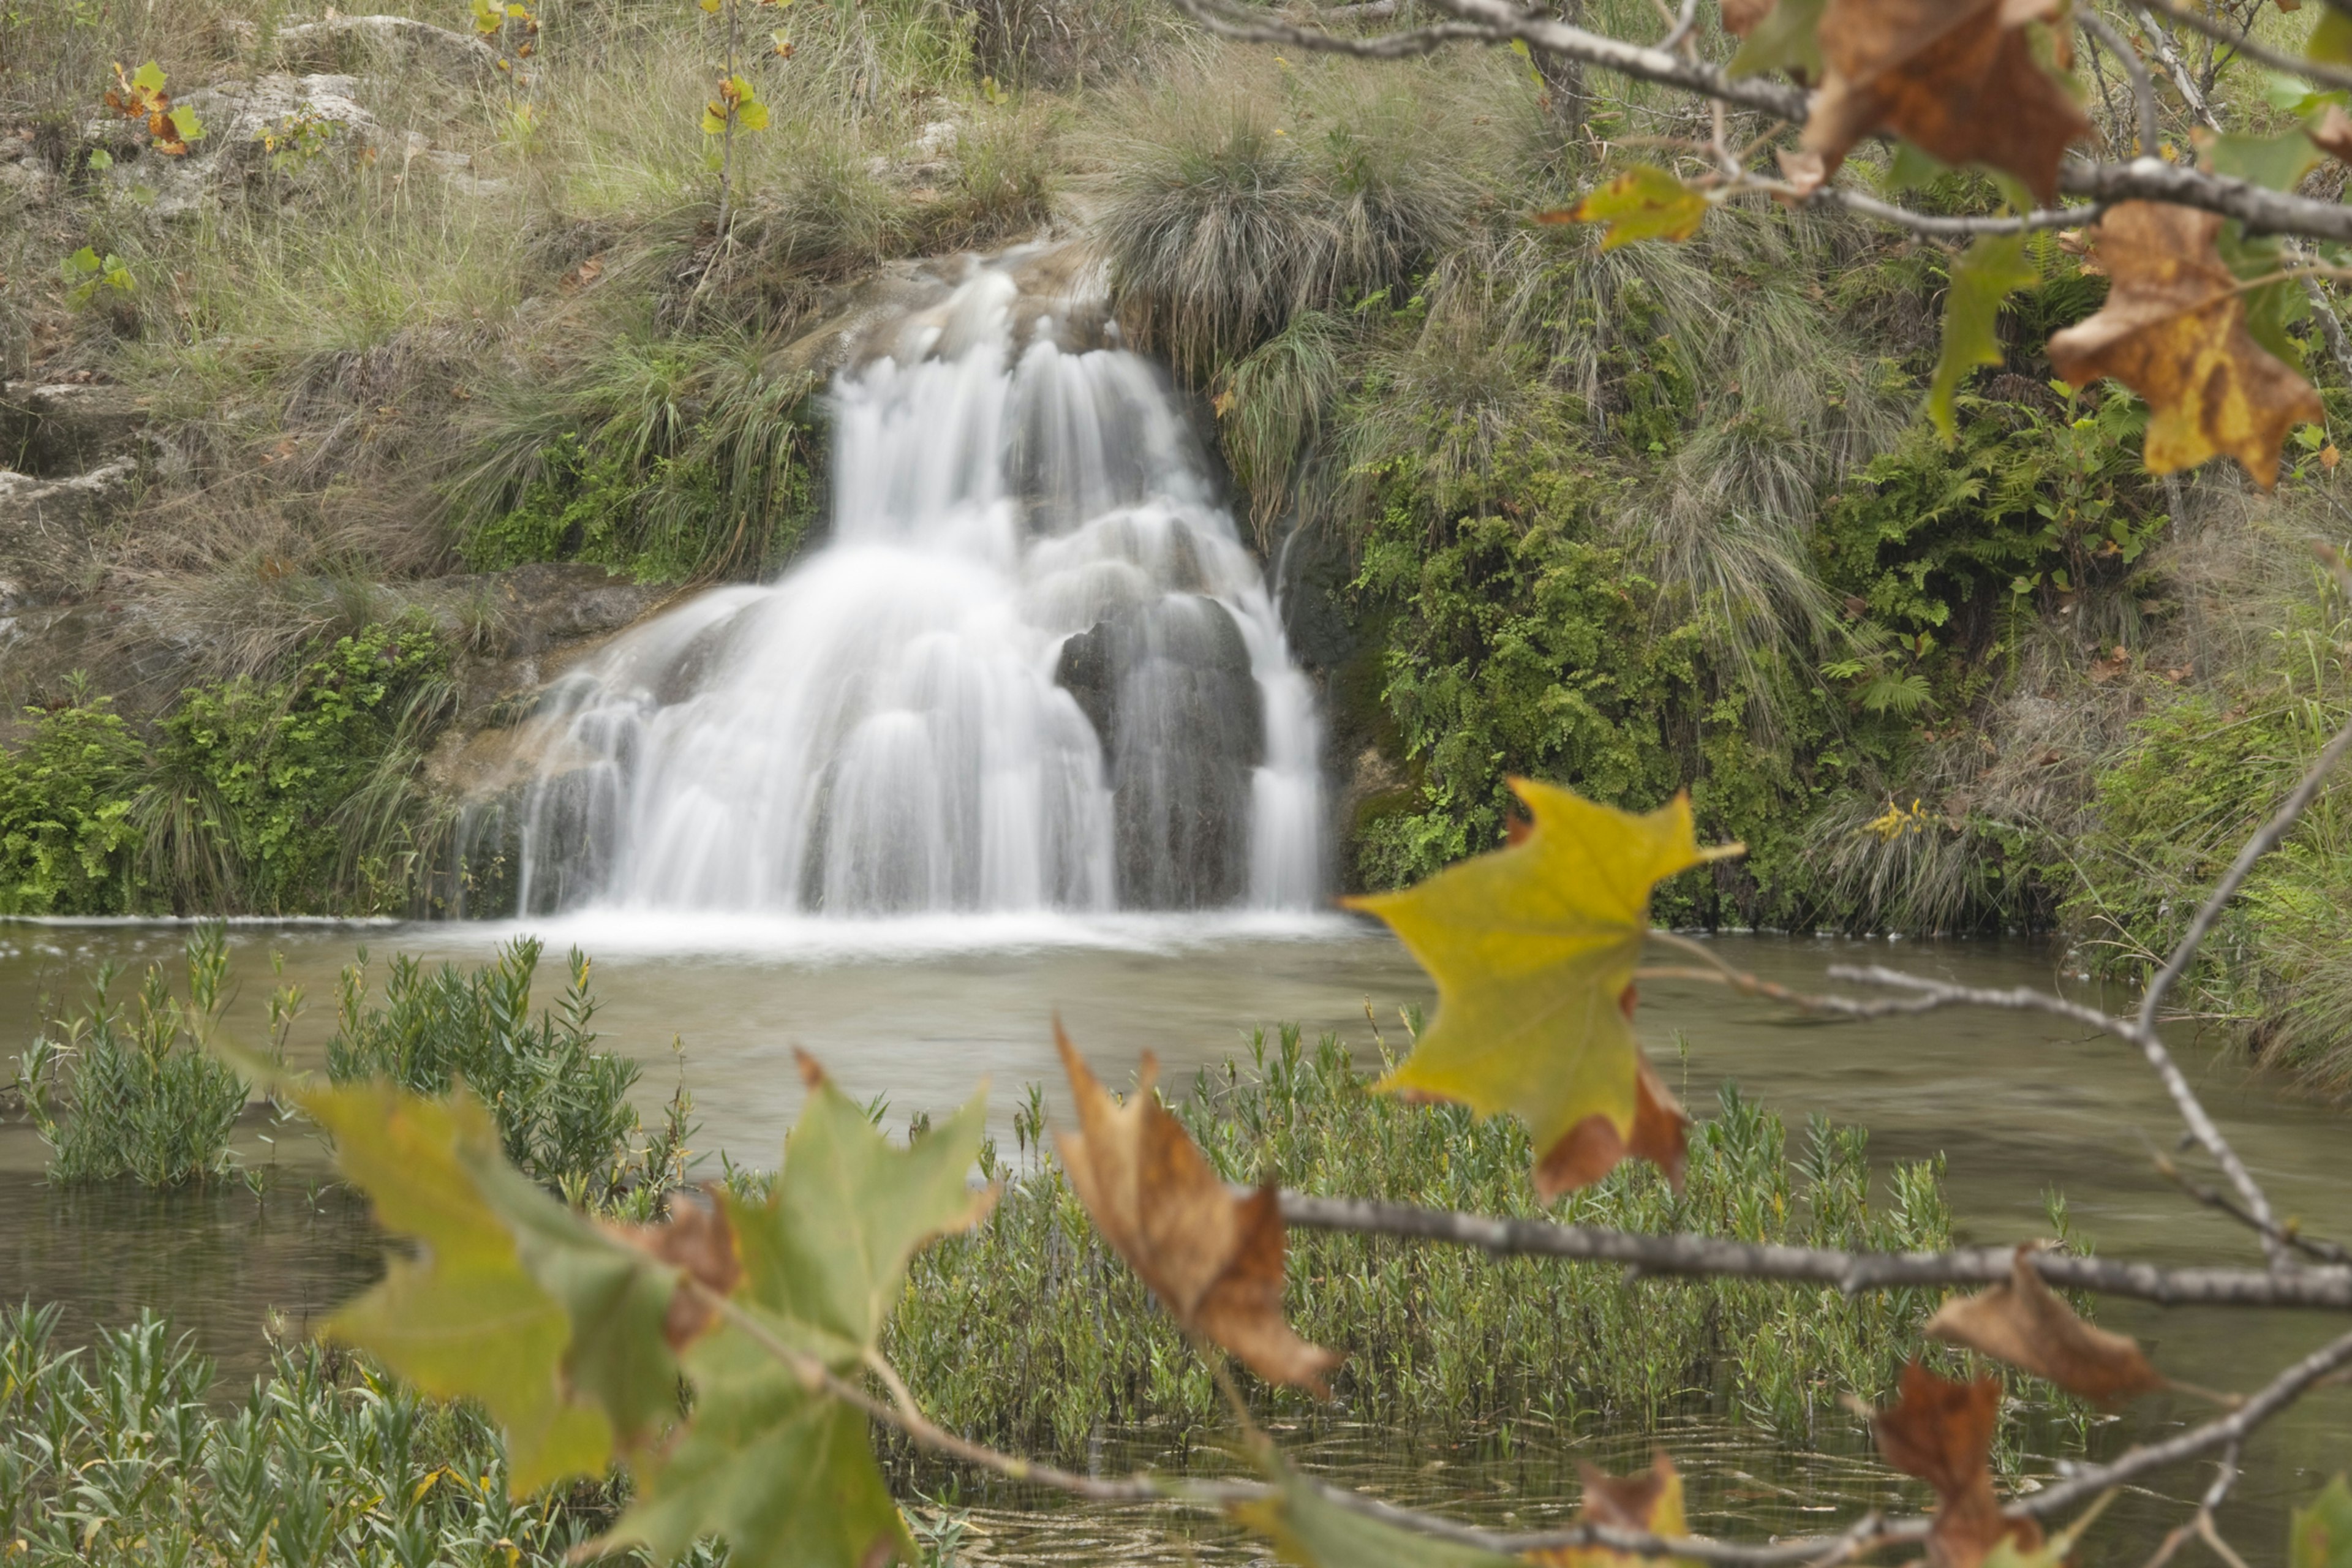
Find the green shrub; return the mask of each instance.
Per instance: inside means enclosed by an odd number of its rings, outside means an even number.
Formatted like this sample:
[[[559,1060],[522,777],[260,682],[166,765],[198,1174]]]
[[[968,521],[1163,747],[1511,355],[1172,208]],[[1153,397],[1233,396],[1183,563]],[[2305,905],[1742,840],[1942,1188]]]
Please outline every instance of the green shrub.
[[[102,966],[94,982],[94,999],[83,1010],[51,1026],[28,1055],[30,1094],[37,1126],[52,1149],[51,1179],[79,1184],[129,1175],[148,1185],[171,1185],[221,1174],[229,1168],[229,1137],[247,1099],[245,1084],[206,1047],[222,1016],[227,963],[223,927],[198,927],[187,941],[188,999],[175,997],[161,964],[151,965],[127,1009],[110,995],[118,973]],[[61,1088],[63,1105],[52,1108],[47,1099],[52,1087]]]
[[[666,1189],[680,1181],[690,1101],[681,1087],[671,1101],[666,1125],[639,1143],[642,1125],[627,1097],[642,1070],[630,1058],[595,1049],[588,961],[576,951],[570,956],[568,985],[554,1009],[531,1015],[531,987],[542,948],[534,939],[519,938],[501,950],[492,963],[467,973],[448,963],[431,970],[408,954],[392,959],[381,1006],[368,1002],[365,952],[341,973],[337,1033],[327,1047],[328,1074],[336,1082],[381,1077],[418,1094],[444,1095],[461,1081],[488,1104],[497,1121],[507,1156],[519,1169],[572,1199],[650,1215]]]
[[[407,905],[415,877],[432,849],[431,827],[416,777],[424,749],[454,700],[446,650],[429,620],[421,612],[340,638],[291,681],[265,685],[247,678],[190,690],[163,722],[152,778],[131,818],[144,837],[147,882],[177,907],[273,913],[378,910]]]
[[[1520,1418],[1562,1429],[1591,1414],[1643,1423],[1695,1404],[1794,1430],[1830,1415],[1842,1390],[1882,1386],[1919,1347],[1918,1325],[1936,1303],[1931,1291],[1859,1296],[1737,1281],[1625,1281],[1621,1270],[1294,1229],[1289,1237],[1288,1314],[1301,1334],[1349,1353],[1332,1382],[1349,1421],[1444,1432]],[[1057,1165],[1042,1163],[1040,1103],[1034,1091],[1015,1123],[1020,1154],[1039,1153],[978,1228],[920,1253],[885,1351],[943,1426],[1018,1448],[1078,1456],[1098,1428],[1135,1423],[1210,1431],[1225,1418],[1214,1384],[1129,1270],[1104,1247]],[[1518,1123],[1372,1094],[1334,1036],[1307,1050],[1295,1028],[1254,1039],[1252,1060],[1164,1090],[1225,1179],[1254,1182],[1268,1172],[1298,1188],[1511,1215],[1544,1213],[1527,1178],[1530,1152]],[[1783,1125],[1727,1088],[1717,1119],[1694,1128],[1685,1187],[1678,1196],[1653,1169],[1630,1163],[1551,1215],[1568,1223],[1706,1233],[1790,1244],[1937,1249],[1951,1237],[1936,1161],[1895,1167],[1876,1207],[1861,1131],[1815,1122],[1791,1173]],[[1322,1422],[1332,1413],[1295,1390],[1259,1390],[1255,1397],[1283,1421]]]
[[[0,914],[116,915],[133,911],[138,907],[137,833],[130,821],[131,800],[143,774],[147,750],[105,696],[90,697],[86,681],[76,679],[64,703],[31,712],[30,734],[16,753],[0,752]]]

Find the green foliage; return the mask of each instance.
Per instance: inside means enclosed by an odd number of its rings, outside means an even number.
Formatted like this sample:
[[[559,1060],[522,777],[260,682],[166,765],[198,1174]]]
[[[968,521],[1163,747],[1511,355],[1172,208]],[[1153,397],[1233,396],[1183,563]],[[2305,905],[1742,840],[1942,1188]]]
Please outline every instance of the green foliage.
[[[855,1373],[877,1345],[891,1312],[907,1294],[908,1258],[934,1234],[968,1224],[985,1203],[966,1186],[966,1172],[981,1145],[984,1105],[980,1100],[903,1149],[893,1147],[839,1089],[818,1079],[786,1147],[783,1167],[764,1200],[723,1196],[743,1275],[735,1300],[749,1321],[728,1321],[688,1350],[686,1361],[698,1396],[688,1430],[644,1471],[642,1498],[614,1532],[669,1557],[714,1528],[728,1539],[736,1562],[817,1567],[873,1562],[887,1548],[909,1560],[914,1548],[872,1456],[864,1415],[821,1393],[762,1343],[763,1337],[789,1344],[839,1372]]]
[[[725,1534],[734,1564],[857,1568],[886,1552],[911,1559],[914,1546],[867,1447],[865,1416],[825,1385],[826,1375],[856,1372],[903,1287],[908,1255],[941,1227],[967,1224],[984,1203],[964,1186],[983,1120],[979,1103],[908,1149],[892,1149],[839,1089],[815,1080],[769,1200],[726,1202],[732,1228],[674,1216],[668,1231],[633,1234],[598,1224],[551,1198],[501,1157],[495,1124],[469,1093],[431,1101],[379,1080],[362,1088],[280,1087],[336,1137],[339,1166],[372,1197],[386,1229],[426,1244],[421,1258],[392,1258],[385,1281],[338,1314],[327,1331],[372,1352],[427,1392],[479,1398],[505,1430],[513,1497],[566,1475],[600,1473],[617,1453],[637,1449],[642,1493],[613,1533],[673,1558],[712,1531]],[[697,1394],[682,1428],[652,1447],[661,1416],[678,1408],[679,1344]],[[709,1301],[722,1292],[730,1300],[715,1328]]]
[[[116,973],[102,967],[95,978],[93,1000],[80,1011],[53,1023],[27,1057],[36,1123],[54,1152],[49,1173],[56,1182],[84,1183],[127,1176],[154,1187],[217,1176],[229,1169],[229,1136],[246,1104],[247,1088],[233,1070],[208,1051],[226,1001],[222,990],[228,968],[223,927],[206,924],[189,935],[185,954],[189,995],[184,1002],[173,994],[161,963],[150,966],[128,1008],[111,996]],[[55,1111],[47,1101],[53,1088],[61,1088],[66,1103]]]
[[[637,1148],[641,1121],[627,1098],[642,1069],[628,1057],[596,1049],[588,961],[576,951],[570,956],[568,985],[554,1008],[531,1016],[532,980],[542,951],[537,940],[522,936],[503,948],[491,964],[467,973],[448,963],[431,970],[409,954],[393,957],[379,1006],[367,994],[366,953],[341,973],[337,1032],[326,1048],[329,1076],[337,1084],[379,1079],[417,1094],[438,1097],[461,1082],[488,1103],[506,1158],[527,1175],[579,1201],[609,1205],[651,1183],[647,1202],[675,1175],[676,1125],[691,1105],[682,1098],[674,1103],[671,1128]]]
[[[1846,1297],[1735,1281],[1627,1283],[1610,1267],[1509,1259],[1328,1233],[1295,1231],[1289,1236],[1290,1320],[1304,1337],[1349,1352],[1332,1383],[1350,1422],[1449,1433],[1519,1420],[1566,1430],[1594,1415],[1653,1424],[1662,1414],[1699,1405],[1796,1431],[1829,1415],[1843,1390],[1884,1386],[1917,1345],[1916,1327],[1936,1303],[1927,1291]],[[950,1428],[1012,1446],[1078,1457],[1096,1430],[1136,1422],[1205,1432],[1222,1420],[1221,1396],[1174,1327],[1098,1238],[1056,1164],[1043,1162],[1034,1095],[1015,1123],[1023,1152],[1040,1154],[978,1228],[922,1253],[885,1347],[927,1409]],[[1251,1061],[1202,1076],[1173,1106],[1227,1181],[1254,1181],[1268,1171],[1307,1192],[1344,1194],[1507,1215],[1538,1215],[1528,1137],[1517,1122],[1374,1095],[1333,1037],[1310,1048],[1289,1028],[1275,1040],[1255,1037]],[[1685,1189],[1678,1198],[1652,1169],[1629,1163],[1549,1215],[1568,1223],[1820,1245],[1932,1248],[1947,1244],[1950,1226],[1934,1162],[1895,1167],[1876,1205],[1861,1131],[1816,1123],[1792,1172],[1780,1121],[1727,1089],[1718,1118],[1693,1130]],[[1302,1392],[1259,1389],[1253,1396],[1275,1418],[1313,1426],[1328,1414]]]
[[[2345,1568],[2352,1563],[2352,1489],[2343,1474],[2336,1476],[2307,1508],[2295,1510],[2292,1515],[2288,1556],[2289,1568]]]
[[[29,711],[29,732],[16,752],[0,752],[0,914],[121,914],[132,911],[139,902],[135,854],[138,835],[129,820],[131,798],[146,767],[146,750],[106,696],[91,696],[86,680],[76,679],[60,705]]]
[[[655,581],[765,574],[792,555],[814,520],[812,376],[766,377],[754,343],[706,341],[685,343],[620,342],[551,396],[542,384],[505,388],[452,495],[461,552],[476,569],[492,570],[536,560],[588,560]]]
[[[453,700],[446,649],[422,613],[342,637],[289,681],[267,685],[247,678],[190,690],[163,722],[152,782],[131,816],[145,838],[148,882],[181,905],[293,913],[331,905],[368,911],[404,905],[424,849],[414,777],[425,743]]]
[[[1925,404],[1933,426],[1948,443],[1957,437],[1952,398],[1961,379],[1975,367],[2003,363],[2003,355],[1994,331],[2000,304],[2011,292],[2039,281],[2040,270],[2029,258],[2023,235],[1980,237],[1953,262],[1944,319],[1942,345]]]
[[[103,290],[120,296],[128,296],[136,291],[136,282],[127,265],[111,251],[101,257],[93,247],[85,246],[68,258],[62,267],[68,285],[67,300],[75,309],[85,309],[96,301]]]
[[[270,1369],[240,1401],[219,1406],[210,1365],[151,1314],[78,1352],[55,1347],[58,1309],[0,1309],[0,1532],[25,1568],[147,1568],[173,1563],[215,1568],[266,1563],[305,1568],[432,1563],[464,1568],[555,1568],[614,1511],[608,1488],[583,1488],[512,1502],[505,1484],[508,1459],[495,1429],[472,1404],[431,1402],[362,1361],[313,1346],[276,1346]],[[718,1554],[705,1547],[694,1561],[709,1565]]]

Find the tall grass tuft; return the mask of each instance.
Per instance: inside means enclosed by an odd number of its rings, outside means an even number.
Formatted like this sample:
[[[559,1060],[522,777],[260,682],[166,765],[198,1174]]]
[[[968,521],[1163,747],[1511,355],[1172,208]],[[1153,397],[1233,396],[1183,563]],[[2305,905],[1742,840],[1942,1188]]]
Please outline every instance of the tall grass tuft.
[[[53,1023],[27,1054],[26,1079],[35,1123],[52,1150],[50,1179],[63,1183],[88,1183],[127,1176],[152,1186],[174,1185],[223,1174],[229,1167],[229,1140],[247,1097],[245,1084],[207,1049],[225,1009],[227,966],[224,927],[207,923],[194,930],[185,945],[188,998],[175,996],[162,964],[151,965],[128,1006],[110,994],[120,972],[102,964],[94,979],[93,998],[81,1011]]]
[[[1452,136],[1453,102],[1393,76],[1331,66],[1283,74],[1282,84],[1211,85],[1202,73],[1172,82],[1151,99],[1112,150],[1107,205],[1097,228],[1123,323],[1138,346],[1168,358],[1196,383],[1274,335],[1302,311],[1358,306],[1369,296],[1402,287],[1440,249],[1456,241],[1483,177],[1472,139]]]
[[[517,938],[488,965],[469,973],[448,964],[432,970],[409,954],[393,957],[379,1005],[369,999],[365,950],[340,976],[337,1033],[328,1045],[328,1070],[334,1082],[382,1078],[418,1094],[445,1095],[460,1081],[489,1105],[507,1155],[519,1169],[574,1202],[649,1217],[667,1189],[680,1182],[691,1102],[681,1085],[671,1100],[663,1126],[647,1133],[627,1097],[643,1069],[630,1058],[597,1049],[589,960],[576,951],[570,955],[567,985],[553,1007],[532,1015],[532,984],[542,949],[535,939]]]
[[[1841,1394],[1885,1386],[1919,1345],[1918,1325],[1935,1303],[1927,1292],[1856,1297],[1746,1281],[1626,1281],[1613,1267],[1517,1259],[1355,1237],[1292,1232],[1287,1308],[1301,1333],[1349,1355],[1333,1383],[1349,1420],[1441,1432],[1522,1421],[1567,1430],[1597,1415],[1640,1421],[1696,1405],[1791,1431],[1833,1417]],[[1016,1123],[1018,1171],[987,1221],[920,1254],[887,1350],[945,1426],[1018,1447],[1078,1455],[1097,1428],[1136,1423],[1209,1431],[1226,1418],[1213,1382],[1132,1275],[1099,1241],[1058,1167],[1043,1157],[1040,1104],[1034,1095]],[[1297,1187],[1514,1215],[1543,1213],[1527,1177],[1530,1151],[1517,1123],[1374,1096],[1335,1036],[1310,1048],[1292,1028],[1253,1037],[1250,1058],[1166,1092],[1225,1178],[1252,1182],[1269,1173]],[[1726,1088],[1717,1118],[1694,1129],[1686,1185],[1679,1196],[1649,1167],[1629,1164],[1555,1213],[1563,1221],[1816,1245],[1934,1249],[1950,1239],[1936,1161],[1894,1167],[1875,1197],[1862,1131],[1815,1122],[1792,1163],[1782,1122]],[[1314,1423],[1329,1415],[1303,1394],[1260,1388],[1253,1397],[1281,1419]]]

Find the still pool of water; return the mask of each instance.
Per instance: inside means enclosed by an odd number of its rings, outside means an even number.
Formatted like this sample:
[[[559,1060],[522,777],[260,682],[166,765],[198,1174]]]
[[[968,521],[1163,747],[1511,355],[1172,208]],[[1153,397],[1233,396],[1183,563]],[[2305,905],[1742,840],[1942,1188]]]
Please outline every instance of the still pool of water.
[[[1043,1083],[1049,1117],[1066,1108],[1050,1043],[1055,1016],[1114,1081],[1149,1049],[1177,1077],[1242,1048],[1247,1029],[1288,1021],[1339,1033],[1368,1058],[1376,1028],[1400,1047],[1399,1007],[1430,1002],[1427,980],[1384,932],[1338,918],[1126,918],[757,923],[581,916],[535,926],[555,957],[572,944],[593,954],[604,1043],[643,1058],[648,1106],[681,1075],[695,1098],[702,1149],[770,1164],[801,1100],[793,1051],[806,1048],[858,1096],[887,1096],[893,1118],[949,1108],[988,1082],[992,1128],[1005,1141],[1024,1085]],[[2045,1192],[2063,1192],[2074,1226],[2105,1254],[2171,1262],[2256,1259],[2243,1231],[2188,1202],[2154,1171],[2151,1154],[2178,1142],[2178,1117],[2136,1053],[2054,1020],[2002,1013],[1953,1012],[1873,1024],[1807,1019],[1704,984],[1645,983],[1640,1026],[1664,1073],[1701,1116],[1727,1079],[1797,1126],[1813,1112],[1871,1128],[1876,1162],[1943,1154],[1951,1204],[1965,1240],[2011,1241],[2045,1233]],[[21,1123],[0,1127],[0,1300],[60,1300],[81,1329],[153,1304],[193,1330],[240,1381],[257,1363],[264,1313],[306,1322],[369,1277],[376,1245],[307,1140],[255,1122],[239,1144],[248,1166],[277,1166],[265,1195],[61,1193],[41,1180],[42,1148]],[[1798,1444],[1702,1422],[1667,1434],[1615,1432],[1428,1451],[1361,1434],[1322,1438],[1337,1468],[1399,1499],[1451,1500],[1471,1515],[1532,1527],[1569,1497],[1578,1458],[1637,1466],[1654,1436],[1691,1460],[1695,1520],[1717,1529],[1805,1531],[1854,1506],[1898,1496],[1852,1431]],[[2352,1143],[2342,1111],[2312,1102],[2186,1030],[2175,1044],[2208,1105],[2284,1212],[2321,1235],[2352,1234]],[[486,959],[510,927],[234,925],[235,1026],[257,1036],[271,985],[299,984],[311,1001],[292,1038],[295,1060],[316,1062],[331,1028],[335,973],[364,944],[381,968],[393,951],[470,964]],[[2343,1325],[2308,1313],[2221,1313],[2110,1302],[2101,1322],[2146,1339],[2171,1374],[2208,1387],[2245,1390]],[[1872,962],[1979,984],[2088,985],[2053,973],[2052,952],[2027,943],[1894,943],[1748,936],[1715,939],[1722,958],[1788,985],[1819,986],[1830,963]],[[2285,1507],[2352,1462],[2352,1390],[2336,1387],[2258,1437],[2225,1522],[2252,1563],[2281,1562]],[[185,931],[167,925],[0,925],[0,1053],[20,1048],[47,1005],[78,988],[91,963],[173,961]],[[1154,1514],[1006,1511],[974,1500],[983,1555],[1006,1561],[1149,1560],[1231,1556],[1224,1535]],[[2097,1429],[2099,1452],[2200,1415],[2193,1400],[2155,1398]],[[2179,1515],[2129,1498],[2095,1560],[2123,1563]],[[2161,1477],[2165,1495],[2193,1494],[2201,1473]]]

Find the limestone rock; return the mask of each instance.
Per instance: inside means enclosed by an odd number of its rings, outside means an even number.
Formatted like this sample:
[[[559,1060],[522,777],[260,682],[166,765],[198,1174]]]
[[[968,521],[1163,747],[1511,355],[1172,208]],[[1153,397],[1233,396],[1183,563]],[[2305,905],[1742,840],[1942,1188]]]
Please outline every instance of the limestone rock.
[[[289,69],[298,72],[403,74],[408,72],[427,73],[452,87],[472,87],[488,81],[497,75],[497,53],[478,39],[404,16],[373,15],[360,16],[336,16],[280,29],[272,41],[279,58]]]
[[[65,479],[46,479],[0,468],[0,551],[15,541],[11,538],[26,531],[84,529],[101,512],[127,497],[137,467],[131,458],[122,458],[84,473]]]
[[[1247,892],[1253,773],[1263,758],[1263,701],[1239,628],[1223,606],[1202,595],[1171,595],[1155,603],[1121,611],[1064,643],[1055,678],[1086,713],[1103,744],[1112,786],[1118,901],[1124,907],[1187,908],[1227,904]]]

